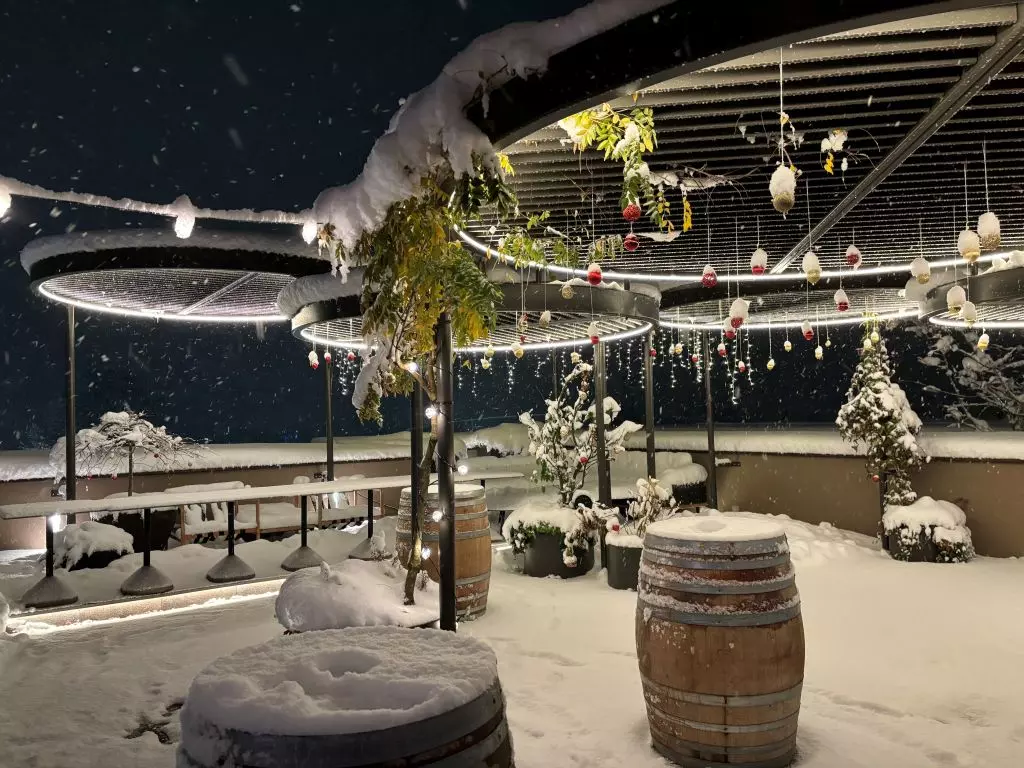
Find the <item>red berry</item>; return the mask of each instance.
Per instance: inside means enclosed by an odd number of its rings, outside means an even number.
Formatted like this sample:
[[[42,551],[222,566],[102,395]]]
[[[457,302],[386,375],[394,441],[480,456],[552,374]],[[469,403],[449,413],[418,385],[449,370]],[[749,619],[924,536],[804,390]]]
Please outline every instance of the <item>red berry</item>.
[[[632,252],[637,250],[639,246],[639,241],[636,235],[631,233],[624,238],[623,245],[626,251]]]
[[[631,223],[636,221],[641,217],[642,213],[641,209],[637,203],[630,203],[624,208],[622,213],[625,220]]]

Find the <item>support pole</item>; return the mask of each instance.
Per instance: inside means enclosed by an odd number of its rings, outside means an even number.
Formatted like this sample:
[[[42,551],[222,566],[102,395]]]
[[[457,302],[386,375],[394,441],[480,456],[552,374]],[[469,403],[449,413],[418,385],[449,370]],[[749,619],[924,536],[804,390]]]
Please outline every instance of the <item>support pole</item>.
[[[410,399],[411,406],[410,423],[411,445],[410,444],[411,466],[410,478],[411,482],[411,493],[410,498],[412,519],[419,520],[421,515],[419,491],[421,476],[420,468],[423,452],[423,425],[424,411],[422,390],[418,383],[414,381]]]
[[[606,395],[606,355],[604,342],[599,340],[594,346],[594,365],[595,415],[597,450],[598,491],[598,502],[605,507],[610,507],[612,503],[611,490],[610,465],[606,443],[604,416],[604,402]]]
[[[324,363],[326,437],[327,444],[326,461],[326,476],[328,481],[333,481],[335,477],[334,472],[334,439],[332,405],[332,362],[326,358]]]
[[[67,305],[67,336],[66,347],[67,361],[65,377],[66,381],[66,446],[65,497],[69,502],[77,499],[77,483],[75,446],[76,426],[76,349],[75,326],[75,308],[71,305]]]
[[[312,567],[317,567],[323,562],[323,558],[314,550],[307,545],[308,496],[303,494],[300,498],[300,547],[289,554],[281,564],[281,568],[288,571],[295,571]]]
[[[654,387],[653,372],[654,332],[652,329],[646,336],[644,370],[645,420],[646,444],[647,476],[651,478],[657,478],[655,446],[654,421]]]
[[[449,313],[442,313],[437,324],[436,339],[438,363],[438,402],[439,438],[436,451],[435,463],[438,476],[438,503],[442,516],[439,526],[440,616],[440,629],[456,631],[455,545],[454,500],[454,480],[452,469],[454,464],[453,377],[453,363],[451,325]]]
[[[374,497],[375,499],[374,489],[367,489],[367,539],[372,538],[374,531]]]
[[[125,580],[120,587],[121,593],[128,596],[142,596],[159,594],[170,591],[174,588],[172,581],[157,568],[151,565],[151,509],[145,508],[143,512],[143,565]]]
[[[222,583],[247,580],[255,577],[255,572],[251,567],[235,554],[235,524],[236,502],[228,500],[227,517],[227,534],[228,554],[215,564],[206,575],[207,580],[213,583]]]
[[[702,335],[703,355],[703,362],[705,370],[706,424],[708,451],[707,502],[713,508],[718,508],[717,477],[717,469],[715,445],[715,433],[713,390],[712,381],[713,365],[711,356],[710,333],[706,332]]]

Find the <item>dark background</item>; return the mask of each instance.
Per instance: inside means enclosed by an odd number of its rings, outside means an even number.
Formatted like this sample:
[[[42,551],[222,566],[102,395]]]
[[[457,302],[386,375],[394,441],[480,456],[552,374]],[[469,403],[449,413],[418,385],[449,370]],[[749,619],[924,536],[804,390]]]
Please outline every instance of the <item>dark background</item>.
[[[45,186],[167,202],[186,192],[199,207],[305,209],[321,189],[350,180],[359,172],[376,136],[383,132],[400,98],[430,83],[444,63],[476,36],[510,22],[554,17],[582,4],[581,0],[411,0],[374,3],[264,0],[58,1],[3,4],[0,31],[0,174]],[[305,441],[321,433],[322,380],[305,364],[306,349],[280,324],[264,329],[129,321],[79,312],[79,426],[91,423],[104,411],[133,407],[180,434],[216,442]],[[98,228],[171,225],[166,220],[17,198],[0,227],[0,449],[49,446],[63,431],[64,310],[32,295],[18,260],[20,249],[35,236]],[[730,381],[720,360],[715,380],[718,418],[727,421],[786,422],[832,421],[856,361],[857,329],[835,332],[826,362],[813,360],[813,345],[797,339],[790,355],[781,352],[781,335],[773,339],[778,368],[766,374],[767,334],[753,335],[753,380]],[[514,366],[499,358],[490,372],[460,370],[456,413],[459,430],[515,418],[519,411],[537,407],[552,386],[550,360],[529,355]],[[695,423],[703,419],[703,387],[676,359],[662,353],[657,366],[659,424]],[[631,418],[642,420],[641,351],[637,341],[610,354],[610,390]],[[931,406],[914,396],[921,339],[898,331],[889,341],[911,400],[927,414]],[[338,434],[375,432],[376,426],[360,425],[347,401],[335,407]],[[408,405],[399,401],[386,403],[384,432],[407,428]]]

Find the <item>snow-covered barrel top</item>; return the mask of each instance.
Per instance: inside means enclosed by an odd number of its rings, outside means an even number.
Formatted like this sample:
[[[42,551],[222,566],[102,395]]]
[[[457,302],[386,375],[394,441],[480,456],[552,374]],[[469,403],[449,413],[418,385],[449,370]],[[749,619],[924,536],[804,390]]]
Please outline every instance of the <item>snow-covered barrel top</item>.
[[[511,766],[511,740],[504,717],[504,699],[498,679],[496,658],[489,646],[479,640],[438,630],[370,627],[314,632],[280,638],[221,657],[200,672],[192,682],[181,716],[182,730],[178,767],[237,765],[252,768],[344,768],[388,764],[416,764],[429,752],[433,762],[448,756],[466,765]]]
[[[658,538],[676,540],[682,542],[747,542],[773,539],[784,536],[784,529],[773,521],[711,515],[713,516],[678,517],[652,523],[647,530],[647,534]]]

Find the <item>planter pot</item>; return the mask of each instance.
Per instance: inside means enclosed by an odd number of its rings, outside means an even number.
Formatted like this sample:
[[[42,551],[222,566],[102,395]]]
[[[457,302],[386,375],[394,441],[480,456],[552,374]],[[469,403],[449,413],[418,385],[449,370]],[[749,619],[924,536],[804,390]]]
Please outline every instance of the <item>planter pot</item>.
[[[607,571],[608,585],[614,589],[627,590],[638,590],[639,570],[643,549],[639,547],[621,547],[609,543],[606,548],[608,558],[604,561]]]
[[[153,510],[150,514],[150,521],[151,525],[149,547],[151,551],[166,550],[171,535],[178,524],[179,518],[179,513],[177,509]],[[125,513],[121,512],[114,520],[114,515],[107,515],[99,519],[99,522],[117,527],[132,535],[134,552],[139,553],[144,551],[146,544],[144,536],[143,516],[141,512],[137,513]]]
[[[67,570],[71,571],[85,569],[97,569],[104,568],[116,560],[122,557],[125,553],[110,551],[97,551],[88,555],[84,555],[72,566]]]
[[[524,573],[529,576],[542,578],[554,575],[566,579],[585,575],[594,567],[594,546],[592,542],[586,549],[577,549],[576,554],[578,562],[576,567],[571,568],[565,565],[563,558],[563,535],[539,533],[534,538],[532,543],[526,547]]]
[[[884,532],[885,548],[893,559],[909,562],[938,562],[938,549],[932,538],[922,529],[914,540],[904,525],[894,530]]]
[[[705,503],[707,499],[707,495],[706,482],[702,482],[688,485],[672,485],[672,491],[673,497],[679,505],[690,506]]]

